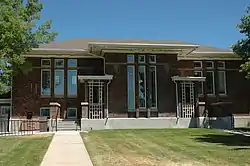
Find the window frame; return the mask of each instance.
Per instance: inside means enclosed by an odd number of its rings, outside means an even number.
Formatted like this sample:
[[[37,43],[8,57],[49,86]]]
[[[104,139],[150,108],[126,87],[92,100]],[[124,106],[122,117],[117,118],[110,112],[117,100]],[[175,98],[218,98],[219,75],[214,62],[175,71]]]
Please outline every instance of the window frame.
[[[212,65],[211,67],[207,67],[207,65],[205,64],[205,68],[208,69],[214,69],[214,61],[205,61],[205,63],[209,63],[213,64]]]
[[[77,73],[78,73],[77,69],[67,69],[67,96],[70,97],[77,97],[78,95],[78,86]],[[70,90],[69,86],[69,84],[70,86],[69,81],[72,82],[72,77],[69,77],[69,72],[71,71],[75,71],[76,73],[76,94],[69,94],[69,88]]]
[[[226,67],[224,66],[226,66],[225,61],[218,61],[217,64],[217,69],[221,69],[225,70]],[[223,67],[219,67],[218,63],[222,63],[223,65]]]
[[[70,58],[68,59],[67,60],[67,69],[77,68],[78,64],[78,59],[74,58]],[[76,66],[69,66],[69,61],[71,60],[75,60],[76,62]]]
[[[39,113],[40,117],[45,117],[50,118],[50,107],[40,107],[40,115]],[[43,109],[48,109],[49,111],[49,116],[42,116],[42,112],[41,114],[42,110],[45,110]]]
[[[215,94],[215,75],[214,71],[209,70],[207,71],[206,72],[206,79],[207,77],[207,73],[212,73],[213,83],[212,82],[213,87],[213,91],[214,92],[210,93],[207,92],[208,97],[209,96],[214,96]],[[206,80],[207,82],[207,79]]]
[[[63,69],[54,69],[54,87],[53,91],[54,89],[54,96],[64,96],[65,94],[65,70]],[[56,82],[56,71],[62,71],[63,73],[63,82],[62,80],[63,84],[63,93],[61,94],[56,94],[55,92],[56,92],[55,88],[56,90],[56,84],[55,86]]]
[[[223,73],[224,77],[224,84],[225,92],[223,93],[219,92],[219,91],[218,89],[218,93],[220,96],[227,95],[227,90],[226,77],[226,71],[219,70],[221,71],[216,71],[218,72],[217,77],[218,77],[217,80],[219,80],[219,73]],[[218,82],[218,84],[219,84],[219,83]]]
[[[40,93],[42,97],[51,96],[52,92],[52,80],[51,75],[52,77],[51,69],[41,69],[41,80],[40,87],[41,85],[40,92]],[[43,72],[45,71],[49,71],[50,77],[50,82],[49,87],[50,85],[49,89],[50,87],[50,92],[47,96],[47,94],[42,94],[42,90],[43,86],[42,87],[43,81]]]
[[[51,59],[41,59],[41,67],[50,68],[51,68],[51,64]],[[43,61],[49,61],[50,63],[49,65],[43,65]]]
[[[148,57],[149,61],[149,63],[152,64],[156,64],[157,60],[156,57],[157,59],[156,55],[148,55],[149,59]],[[152,62],[151,58],[152,56],[154,60]]]
[[[59,69],[64,68],[65,64],[65,60],[63,59],[54,59],[54,67],[55,69]],[[63,62],[62,66],[57,66],[57,63],[56,65],[57,61],[61,61],[60,60]]]
[[[144,83],[145,96],[144,94],[145,99],[144,104],[146,106],[142,107],[141,107],[139,103],[139,108],[144,108],[144,110],[147,106],[147,97],[146,90],[147,92],[146,88],[147,89],[146,85],[147,86],[146,71],[146,66],[144,65],[139,65],[138,68],[138,74],[137,72],[138,76],[138,79],[139,77],[139,68],[142,67],[144,68],[142,68],[144,73],[143,76],[144,74],[144,81],[143,79]],[[138,92],[140,93],[140,86],[139,79],[138,80]],[[139,95],[139,101],[140,99],[140,94],[137,94]],[[140,101],[139,102],[140,104]]]
[[[150,108],[157,109],[158,109],[158,93],[157,78],[157,66],[155,65],[150,65],[149,68],[154,68],[155,72],[155,79],[154,77],[155,84],[154,89],[155,87],[155,102],[156,100],[155,106],[152,107],[151,105]],[[152,106],[152,102],[151,100],[151,104]]]

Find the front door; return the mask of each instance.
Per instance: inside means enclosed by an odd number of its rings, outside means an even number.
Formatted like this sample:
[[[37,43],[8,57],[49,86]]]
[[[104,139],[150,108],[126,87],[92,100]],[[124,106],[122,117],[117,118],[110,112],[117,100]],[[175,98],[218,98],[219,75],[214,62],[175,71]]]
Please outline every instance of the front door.
[[[88,81],[88,92],[89,110],[89,118],[92,119],[100,119],[104,118],[104,101],[103,103],[104,97],[104,81],[100,80],[90,80],[92,81]]]

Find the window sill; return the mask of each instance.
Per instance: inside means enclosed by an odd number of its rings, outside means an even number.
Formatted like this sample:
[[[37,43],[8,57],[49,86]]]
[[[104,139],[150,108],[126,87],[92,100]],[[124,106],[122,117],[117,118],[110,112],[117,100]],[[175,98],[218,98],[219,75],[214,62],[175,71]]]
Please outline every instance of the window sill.
[[[44,98],[51,98],[51,95],[42,95],[39,97]]]
[[[228,97],[228,95],[226,94],[219,94],[220,97]]]
[[[214,94],[207,94],[208,97],[216,97],[216,95]]]

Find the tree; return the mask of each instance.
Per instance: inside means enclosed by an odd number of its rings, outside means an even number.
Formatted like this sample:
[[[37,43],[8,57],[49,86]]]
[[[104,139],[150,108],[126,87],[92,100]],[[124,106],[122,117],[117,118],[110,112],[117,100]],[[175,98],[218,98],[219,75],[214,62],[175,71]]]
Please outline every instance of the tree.
[[[57,34],[57,33],[51,31],[51,25],[52,21],[47,21],[42,24],[37,24],[40,19],[40,14],[43,8],[43,4],[38,0],[0,0],[0,94],[7,93],[10,89],[11,83],[11,79],[12,75],[22,72],[24,68],[31,68],[31,66],[22,55],[28,52],[33,48],[39,47],[39,44],[45,44],[54,40]]]
[[[246,11],[246,15],[244,15],[241,19],[241,23],[237,25],[238,29],[239,29],[240,33],[244,35],[244,38],[240,40],[238,40],[236,44],[232,46],[232,48],[235,54],[241,56],[244,61],[244,62],[241,66],[241,71],[245,72],[247,78],[250,78],[250,6],[248,6]]]

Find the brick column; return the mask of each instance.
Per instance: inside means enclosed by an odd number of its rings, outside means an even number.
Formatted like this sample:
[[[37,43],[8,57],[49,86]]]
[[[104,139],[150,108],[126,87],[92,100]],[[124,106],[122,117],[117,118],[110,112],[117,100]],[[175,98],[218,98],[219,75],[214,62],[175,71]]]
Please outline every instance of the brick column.
[[[60,118],[60,114],[61,106],[59,103],[55,102],[51,102],[50,105],[50,119],[53,119]]]
[[[89,106],[88,102],[81,102],[82,118],[83,118],[87,119],[88,117],[88,110],[89,112],[88,107]]]

